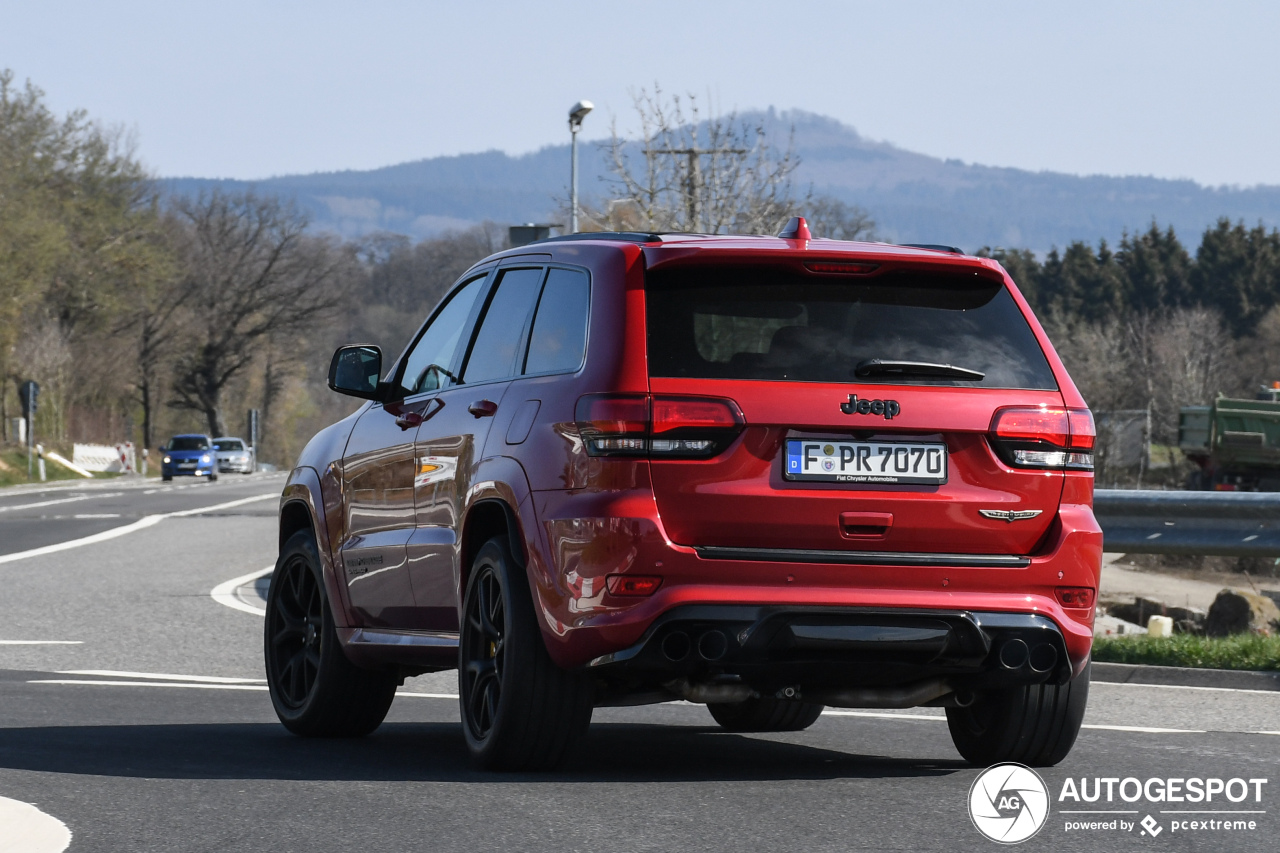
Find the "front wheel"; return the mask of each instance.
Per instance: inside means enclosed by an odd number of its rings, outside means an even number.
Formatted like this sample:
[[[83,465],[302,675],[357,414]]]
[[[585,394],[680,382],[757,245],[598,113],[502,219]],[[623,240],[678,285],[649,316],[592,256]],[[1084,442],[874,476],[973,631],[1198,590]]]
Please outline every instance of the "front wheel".
[[[505,537],[495,537],[480,549],[473,563],[464,602],[459,653],[459,696],[464,735],[473,759],[484,769],[506,771],[546,770],[558,766],[589,727],[594,697],[588,679],[560,668],[550,659],[539,630],[524,568],[515,562]]]
[[[281,723],[294,734],[316,737],[359,737],[369,734],[381,724],[395,696],[397,680],[394,674],[362,670],[350,662],[342,651],[325,591],[318,553],[310,530],[295,532],[283,547],[269,586],[265,624],[265,661],[271,700]]]
[[[972,764],[984,766],[1005,762],[1016,762],[1039,767],[1052,766],[1063,760],[1072,748],[1080,730],[1087,702],[1091,664],[1087,664],[1080,675],[1062,685],[1048,684],[1029,685],[981,694],[972,705],[962,708],[947,708],[946,715],[953,742],[962,756]]]

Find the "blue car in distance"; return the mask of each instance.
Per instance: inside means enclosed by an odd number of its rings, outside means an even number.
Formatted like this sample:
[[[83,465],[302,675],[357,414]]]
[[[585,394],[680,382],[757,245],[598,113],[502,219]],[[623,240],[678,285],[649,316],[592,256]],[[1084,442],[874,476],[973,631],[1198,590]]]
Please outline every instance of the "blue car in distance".
[[[216,481],[218,472],[216,453],[212,441],[207,435],[199,434],[175,435],[162,449],[162,480],[169,481],[175,476],[185,476],[206,477],[211,481]]]

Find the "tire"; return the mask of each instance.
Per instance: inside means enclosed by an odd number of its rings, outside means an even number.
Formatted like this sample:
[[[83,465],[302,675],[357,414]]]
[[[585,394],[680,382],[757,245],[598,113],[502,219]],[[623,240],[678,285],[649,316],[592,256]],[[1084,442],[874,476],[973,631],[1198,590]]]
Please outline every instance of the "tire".
[[[946,713],[953,742],[962,756],[972,764],[983,767],[1004,762],[1016,762],[1035,767],[1053,766],[1065,758],[1072,748],[1080,730],[1087,702],[1091,667],[1090,662],[1081,674],[1064,685],[1042,684],[986,693],[967,708],[947,708]]]
[[[362,737],[374,731],[383,721],[395,696],[397,675],[360,669],[347,659],[339,642],[322,578],[321,565],[311,531],[305,530],[293,534],[282,549],[269,587],[264,634],[264,652],[270,697],[280,722],[292,733],[309,737]]]
[[[488,540],[473,562],[464,602],[459,651],[459,698],[464,735],[473,760],[483,769],[497,771],[529,771],[553,769],[561,764],[588,728],[593,706],[593,688],[586,677],[558,668],[549,657],[537,623],[526,573],[512,556],[505,536]]]
[[[211,473],[208,479],[209,482],[216,482],[218,478],[217,472],[211,472]]]
[[[162,482],[171,482],[173,478],[170,476],[162,475],[161,480],[162,478]]]
[[[712,716],[723,729],[733,732],[786,732],[803,730],[815,723],[824,709],[822,704],[769,697],[762,697],[735,703],[712,703],[707,706]]]

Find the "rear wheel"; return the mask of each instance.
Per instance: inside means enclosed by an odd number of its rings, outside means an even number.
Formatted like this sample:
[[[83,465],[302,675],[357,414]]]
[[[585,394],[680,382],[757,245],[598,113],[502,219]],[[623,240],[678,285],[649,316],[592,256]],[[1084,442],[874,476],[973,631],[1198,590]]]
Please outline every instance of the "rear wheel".
[[[708,705],[708,710],[719,725],[728,731],[737,732],[776,732],[799,731],[807,728],[817,721],[824,708],[821,704],[770,697],[761,697],[736,703],[712,703]]]
[[[550,769],[560,764],[589,726],[593,700],[591,684],[583,676],[558,668],[549,657],[537,624],[525,571],[512,557],[505,537],[495,537],[481,548],[473,563],[464,603],[459,654],[459,695],[464,734],[472,757],[485,769],[507,771]]]
[[[320,563],[311,532],[305,529],[292,535],[283,548],[269,587],[265,625],[265,658],[270,694],[275,711],[286,728],[297,735],[321,737],[357,737],[367,735],[381,724],[395,696],[397,677],[392,674],[363,670],[348,661],[340,646],[322,579]]]
[[[947,708],[946,713],[953,741],[960,754],[972,764],[983,766],[1004,762],[1015,762],[1041,767],[1057,765],[1070,751],[1080,730],[1087,702],[1091,664],[1087,664],[1081,675],[1062,685],[1046,684],[1025,686],[982,694],[967,708]]]

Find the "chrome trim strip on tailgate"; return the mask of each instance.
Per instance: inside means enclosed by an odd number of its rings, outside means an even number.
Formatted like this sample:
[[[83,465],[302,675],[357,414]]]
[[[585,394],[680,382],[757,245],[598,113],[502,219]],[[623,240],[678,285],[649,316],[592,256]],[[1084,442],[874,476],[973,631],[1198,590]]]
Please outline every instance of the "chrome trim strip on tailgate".
[[[863,551],[850,551],[694,546],[694,550],[704,559],[802,563],[824,563],[887,566],[1023,568],[1031,564],[1030,558],[1016,555],[1000,555]]]

